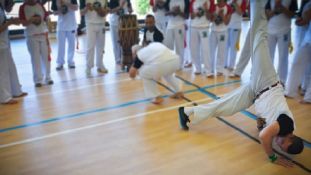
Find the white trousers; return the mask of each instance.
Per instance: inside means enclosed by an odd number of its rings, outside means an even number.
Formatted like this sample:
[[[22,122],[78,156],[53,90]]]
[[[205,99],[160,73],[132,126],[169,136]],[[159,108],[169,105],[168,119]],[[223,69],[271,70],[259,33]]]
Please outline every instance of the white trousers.
[[[201,105],[193,107],[194,115],[194,119],[192,122],[196,123],[209,118],[219,116],[229,116],[249,107],[252,105],[256,94],[268,87],[274,84],[278,81],[278,77],[273,66],[270,55],[268,50],[268,46],[266,28],[267,22],[265,18],[264,11],[265,1],[259,0],[253,0],[251,4],[251,13],[252,21],[251,38],[253,38],[252,61],[252,73],[251,78],[249,84],[243,86],[227,94],[222,98],[205,105]]]
[[[164,42],[166,46],[172,50],[175,50],[178,55],[180,58],[180,69],[182,69],[184,62],[184,39],[185,31],[184,26],[182,26],[177,28],[171,29],[167,29],[166,32],[165,38]]]
[[[250,30],[248,30],[244,44],[239,60],[236,66],[236,69],[234,70],[234,74],[239,75],[241,76],[250,59],[251,55],[251,47],[250,34]]]
[[[191,34],[190,39],[190,48],[192,61],[195,67],[195,72],[201,72],[202,70],[201,71],[202,64],[204,64],[205,72],[211,72],[210,58],[209,53],[210,55],[209,48],[209,29],[208,27],[204,28],[194,28],[192,27],[190,31]]]
[[[46,82],[50,81],[51,80],[50,71],[50,62],[48,59],[48,48],[47,39],[45,35],[37,35],[39,36],[35,36],[27,37],[26,39],[28,50],[30,54],[31,58],[33,73],[33,77],[34,83],[42,83],[44,77]]]
[[[305,74],[306,69],[308,69],[311,64],[311,44],[307,44],[303,46],[299,48],[299,49],[296,53],[293,62],[290,72],[288,80],[286,84],[286,87],[285,94],[290,97],[294,97],[298,96],[298,88],[303,78],[304,72]],[[307,91],[310,90],[311,90],[308,86]],[[306,94],[309,94],[311,92],[306,92]],[[308,98],[310,97],[305,97]]]
[[[118,25],[110,24],[110,30],[112,43],[114,56],[115,56],[115,62],[119,64],[121,64],[122,50],[120,49],[122,49],[119,41],[119,39],[120,41],[118,32],[119,28]]]
[[[162,78],[168,83],[175,92],[180,92],[181,90],[181,84],[179,80],[174,76],[175,71],[179,69],[179,63],[180,65],[179,59],[174,59],[167,62],[161,64],[143,65],[139,70],[139,74],[143,81],[144,88],[145,94],[148,98],[153,98],[161,95],[158,89],[158,87],[156,81],[158,81]]]
[[[167,24],[167,20],[166,17],[162,17],[160,18],[155,18],[155,22],[156,20],[155,24],[158,29],[164,34],[166,33]]]
[[[229,28],[228,31],[228,37],[227,44],[225,52],[226,52],[225,57],[225,62],[224,67],[231,68],[233,69],[235,65],[237,52],[236,45],[239,40],[241,29],[237,29]]]
[[[212,31],[210,35],[210,41],[209,39],[210,45],[210,58],[211,72],[207,72],[210,73],[223,73],[224,71],[224,65],[226,48],[227,38],[227,31],[220,32]],[[216,65],[216,70],[215,67],[215,63]],[[218,54],[215,54],[216,53]]]
[[[67,39],[67,63],[69,66],[73,66],[75,65],[74,61],[75,43],[75,37],[76,33],[74,29],[73,31],[57,31],[57,40],[58,46],[57,65],[59,66],[63,66],[61,65],[65,64],[65,55],[66,49],[65,45]]]
[[[95,25],[97,24],[91,24],[93,25],[88,25],[86,26],[87,44],[86,54],[87,64],[87,69],[89,70],[94,67],[94,63],[95,49],[96,51],[96,67],[102,69],[104,69],[103,58],[105,43],[105,25],[103,24]]]
[[[268,36],[268,40],[271,57],[273,62],[274,62],[274,57],[275,53],[276,45],[278,46],[279,56],[278,68],[277,71],[280,77],[281,82],[285,83],[287,78],[288,70],[288,60],[289,48],[289,44],[291,40],[290,36],[290,31],[284,34],[271,35],[270,33]]]
[[[20,85],[17,73],[16,67],[14,61],[12,57],[10,48],[6,49],[0,49],[0,98],[0,103],[5,103],[12,99],[13,96],[17,96],[22,94],[21,85]]]
[[[311,103],[311,74],[309,74],[308,79],[308,85],[306,87],[306,92],[304,96],[304,100]]]

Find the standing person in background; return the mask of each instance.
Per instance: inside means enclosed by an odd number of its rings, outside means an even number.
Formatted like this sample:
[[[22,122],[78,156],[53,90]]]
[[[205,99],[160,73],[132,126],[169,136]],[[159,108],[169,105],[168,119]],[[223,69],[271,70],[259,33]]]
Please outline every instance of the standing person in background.
[[[35,0],[26,0],[20,7],[19,12],[19,17],[22,24],[26,27],[24,32],[26,36],[26,41],[29,53],[30,53],[32,63],[33,75],[33,79],[36,87],[41,87],[44,79],[45,84],[52,85],[53,81],[51,78],[50,73],[50,69],[49,48],[49,42],[47,36],[47,26],[46,22],[48,17],[48,14],[43,6]]]
[[[286,88],[285,95],[292,98],[298,96],[298,89],[299,85],[301,82],[304,74],[311,64],[311,10],[311,1],[309,1],[305,6],[303,10],[301,18],[296,19],[296,24],[302,26],[307,26],[307,31],[306,31],[301,44],[296,53],[293,62],[287,83],[286,84]],[[311,83],[310,81],[308,86],[307,86],[305,95],[303,100],[301,100],[301,103],[307,103],[311,104]],[[310,74],[307,76],[311,76]]]
[[[248,28],[248,31],[246,35],[246,39],[245,39],[243,47],[240,55],[239,60],[234,71],[232,71],[229,75],[230,78],[240,78],[247,65],[249,61],[251,56],[250,44],[250,31]],[[247,7],[246,12],[249,17],[250,11],[250,3],[248,0],[247,5]]]
[[[232,10],[230,6],[226,3],[226,0],[218,0],[217,3],[214,14],[212,18],[213,23],[211,28],[210,41],[209,39],[210,45],[210,63],[211,67],[210,72],[207,72],[206,76],[209,78],[213,77],[214,75],[218,76],[222,76],[224,72],[224,65],[226,49],[227,39],[228,35],[227,28],[228,23],[229,25]],[[216,70],[215,67],[215,61],[216,63]],[[215,54],[217,49],[217,55]]]
[[[189,14],[189,0],[169,0],[168,3],[169,11],[165,13],[168,17],[168,23],[166,32],[165,37],[165,42],[166,46],[172,50],[176,50],[176,52],[180,57],[180,69],[184,68],[183,67],[184,61],[184,46],[185,40],[184,42],[185,32],[185,19],[187,19]]]
[[[305,5],[311,0],[302,0],[301,5],[298,12],[296,22],[296,28],[295,37],[296,41],[294,47],[295,48],[297,48],[297,50],[300,48],[306,32],[308,28],[308,25],[304,25],[300,23],[302,18],[303,11],[305,10]],[[311,74],[311,64],[310,64],[304,73],[303,78],[301,84],[301,95],[304,95],[307,89],[308,83],[309,85],[309,81]]]
[[[276,45],[278,45],[279,56],[278,67],[277,71],[280,77],[281,83],[286,83],[287,76],[288,72],[288,64],[289,46],[291,39],[291,19],[294,15],[297,10],[297,0],[268,0],[265,9],[266,9],[266,13],[268,20],[268,40],[271,58],[274,63],[274,58]]]
[[[169,10],[168,7],[167,0],[150,0],[150,5],[154,14],[155,20],[155,24],[158,29],[164,34],[166,33],[167,23],[167,16],[164,14]]]
[[[14,61],[12,57],[11,49],[9,39],[9,34],[8,27],[12,25],[19,25],[21,21],[17,18],[13,18],[7,19],[5,12],[9,12],[13,9],[14,4],[13,0],[0,0],[0,78],[0,104],[16,104],[18,101],[12,98],[24,97],[28,93],[23,92],[18,78],[16,67]]]
[[[243,19],[243,15],[245,12],[247,4],[246,0],[232,0],[228,3],[231,5],[233,12],[230,21],[228,25],[228,38],[226,52],[225,59],[225,63],[224,67],[231,71],[233,70],[235,65],[237,52],[239,50],[239,46],[241,30],[241,24]]]
[[[163,33],[159,30],[155,24],[155,19],[153,15],[148,14],[145,19],[145,24],[143,40],[143,45],[147,45],[152,42],[160,42],[162,43],[164,39]]]
[[[116,64],[121,65],[121,61],[122,49],[119,40],[120,40],[118,32],[119,28],[119,16],[124,14],[128,14],[133,12],[131,2],[130,0],[110,0],[109,4],[110,12],[110,21],[109,19],[110,30],[112,42],[113,50]]]
[[[65,62],[64,60],[66,48],[65,45],[67,39],[67,62],[68,66],[71,70],[75,68],[74,56],[75,48],[75,39],[77,24],[76,20],[75,13],[78,9],[77,0],[54,0],[56,1],[52,1],[52,9],[58,17],[57,26],[57,41],[58,46],[57,65],[56,70],[58,71],[63,70],[63,66]]]
[[[91,70],[94,66],[94,58],[95,54],[94,53],[96,49],[96,62],[97,72],[100,73],[108,73],[108,71],[104,65],[103,62],[103,58],[105,43],[105,36],[106,30],[105,28],[106,16],[108,13],[107,3],[106,0],[86,0],[86,7],[82,10],[80,11],[81,15],[85,15],[86,21],[87,44],[86,55],[87,64],[86,67],[86,73],[87,77],[91,77]]]
[[[211,65],[209,64],[210,60],[209,43],[209,34],[210,20],[212,16],[215,5],[213,0],[195,0],[193,4],[192,5],[192,13],[190,14],[191,18],[191,22],[190,27],[191,25],[190,33],[191,31],[190,42],[190,47],[192,62],[193,63],[195,68],[195,72],[193,72],[197,75],[202,73],[202,64],[204,64],[205,73],[206,72],[211,72]]]

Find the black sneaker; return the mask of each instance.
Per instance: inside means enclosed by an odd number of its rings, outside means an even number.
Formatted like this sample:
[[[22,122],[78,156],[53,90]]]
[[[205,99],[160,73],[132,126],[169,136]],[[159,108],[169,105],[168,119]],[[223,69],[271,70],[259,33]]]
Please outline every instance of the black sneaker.
[[[76,68],[75,65],[69,65],[69,67],[68,65],[69,69],[75,69]]]
[[[178,111],[179,113],[179,122],[181,129],[185,130],[189,130],[189,127],[187,126],[187,122],[190,122],[189,118],[190,117],[186,115],[184,111],[184,107],[179,107]]]
[[[54,84],[53,80],[49,80],[48,79],[47,84],[50,85]]]
[[[42,87],[42,84],[41,83],[37,83],[36,82],[35,87]]]
[[[58,71],[63,70],[63,66],[57,66],[56,69]]]

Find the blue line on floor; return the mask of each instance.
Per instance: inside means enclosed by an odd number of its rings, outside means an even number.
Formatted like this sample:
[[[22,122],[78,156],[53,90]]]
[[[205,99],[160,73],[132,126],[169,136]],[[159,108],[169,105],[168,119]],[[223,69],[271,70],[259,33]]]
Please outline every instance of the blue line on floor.
[[[77,113],[71,114],[66,115],[58,117],[53,117],[45,120],[37,121],[39,122],[28,123],[11,127],[0,129],[0,133],[2,133],[19,129],[26,128],[34,126],[38,126],[40,125],[54,122],[68,119],[77,118],[90,114],[101,112],[104,112],[110,110],[121,108],[137,104],[142,103],[149,102],[151,101],[150,97],[149,99],[145,99],[134,101],[128,102],[121,104],[113,106],[111,106],[95,109],[85,111]],[[213,88],[213,87],[226,85],[226,83],[221,83],[220,85],[206,86],[203,88]],[[186,93],[190,93],[198,91],[198,89],[193,89],[195,90],[190,90],[183,92]],[[166,98],[170,97],[167,95],[162,96],[162,97]],[[235,82],[233,82],[228,82],[228,84],[231,84]]]

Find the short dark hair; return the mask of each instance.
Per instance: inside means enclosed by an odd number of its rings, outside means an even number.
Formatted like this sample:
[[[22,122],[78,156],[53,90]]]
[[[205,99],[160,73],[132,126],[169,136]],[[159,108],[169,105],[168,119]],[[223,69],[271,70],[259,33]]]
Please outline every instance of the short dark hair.
[[[302,139],[301,138],[297,136],[293,136],[291,139],[292,143],[288,148],[287,153],[292,154],[300,154],[302,152],[304,148],[304,144]]]
[[[150,14],[148,14],[147,13],[146,18],[153,18],[154,20],[154,16]]]

